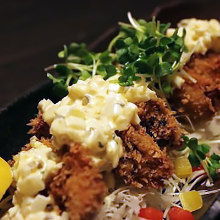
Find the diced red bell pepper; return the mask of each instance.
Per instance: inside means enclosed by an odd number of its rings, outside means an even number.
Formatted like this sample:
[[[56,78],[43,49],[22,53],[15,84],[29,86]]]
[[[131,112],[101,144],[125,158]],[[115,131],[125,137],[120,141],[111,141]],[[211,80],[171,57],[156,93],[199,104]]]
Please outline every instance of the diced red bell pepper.
[[[146,208],[141,208],[138,216],[142,218],[146,218],[148,220],[163,220],[163,212],[160,210],[156,209],[152,207],[148,207]]]
[[[194,220],[194,217],[192,213],[188,211],[178,207],[173,206],[175,207],[173,207],[169,210],[168,215],[170,220]]]

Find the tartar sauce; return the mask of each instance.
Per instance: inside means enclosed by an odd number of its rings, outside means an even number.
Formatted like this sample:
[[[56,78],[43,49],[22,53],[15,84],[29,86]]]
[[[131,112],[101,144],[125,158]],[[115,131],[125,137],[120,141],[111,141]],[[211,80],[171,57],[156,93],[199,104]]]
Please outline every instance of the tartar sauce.
[[[15,163],[12,167],[13,176],[15,187],[15,192],[13,196],[13,207],[11,207],[1,219],[4,220],[26,220],[24,219],[33,220],[46,219],[63,220],[67,220],[69,215],[65,212],[60,216],[56,210],[46,211],[46,207],[49,205],[54,205],[54,202],[52,196],[41,195],[40,192],[46,188],[45,182],[47,178],[56,173],[62,166],[62,163],[58,160],[60,160],[50,147],[45,145],[36,139],[36,137],[32,137],[30,143],[31,149],[26,151],[22,151],[13,157]]]
[[[189,50],[191,52],[195,52],[205,54],[208,49],[211,49],[218,52],[220,51],[220,25],[219,21],[215,19],[207,20],[203,20],[193,18],[189,19],[184,19],[182,20],[178,23],[179,31],[180,36],[184,27],[186,29],[185,44]],[[174,29],[170,28],[172,29],[168,29],[168,33],[167,33],[169,36],[173,34],[174,30]]]
[[[102,170],[110,170],[116,167],[123,152],[122,143],[120,138],[115,133],[116,130],[125,130],[129,124],[138,124],[140,120],[137,113],[138,109],[134,102],[145,101],[156,98],[156,94],[148,88],[147,84],[143,79],[130,87],[121,87],[119,84],[112,82],[115,81],[115,77],[106,81],[100,76],[95,76],[84,81],[80,80],[75,84],[68,88],[69,94],[56,104],[49,100],[42,100],[39,104],[39,108],[43,115],[43,119],[50,125],[50,132],[53,136],[53,142],[55,147],[59,148],[64,145],[70,145],[73,143],[81,143],[82,146],[88,148],[95,163]]]

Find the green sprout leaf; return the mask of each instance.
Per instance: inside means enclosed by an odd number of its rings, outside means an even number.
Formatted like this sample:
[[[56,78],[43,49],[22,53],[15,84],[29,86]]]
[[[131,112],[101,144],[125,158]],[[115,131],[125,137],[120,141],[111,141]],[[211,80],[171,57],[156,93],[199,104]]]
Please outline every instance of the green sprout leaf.
[[[188,158],[190,162],[193,167],[198,167],[200,165],[200,161],[197,157],[193,152],[194,151],[190,151],[189,157]]]
[[[167,62],[162,62],[164,63],[158,64],[157,68],[156,66],[156,70],[155,74],[157,78],[160,78],[164,76],[168,75],[172,73],[172,69],[171,65]]]
[[[190,138],[186,136],[182,136],[183,140],[184,140],[184,144],[187,145],[188,145],[190,139],[188,139]]]
[[[101,54],[99,58],[101,62],[101,63],[106,64],[111,64],[112,60],[112,59],[109,54],[109,51],[106,51],[102,53]]]
[[[154,18],[149,22],[142,19],[136,20],[129,14],[128,17],[131,24],[121,23],[119,33],[110,43],[108,47],[109,49],[99,53],[95,53],[88,50],[85,43],[72,43],[68,46],[64,45],[64,49],[57,55],[63,61],[59,64],[54,65],[48,69],[54,70],[54,79],[51,74],[47,76],[53,81],[54,84],[60,83],[56,87],[61,87],[61,83],[64,89],[80,80],[85,80],[95,75],[100,75],[106,80],[116,74],[119,73],[118,82],[121,86],[132,86],[134,82],[141,79],[138,74],[142,74],[142,77],[155,88],[160,84],[160,90],[159,94],[164,94],[163,97],[169,96],[172,92],[172,87],[170,83],[169,76],[171,75],[177,70],[182,54],[186,49],[184,42],[186,32],[184,29],[182,37],[178,35],[178,28],[171,37],[166,36],[166,30],[170,27],[170,23],[162,24]]]
[[[188,147],[193,151],[196,151],[198,146],[198,139],[196,138],[191,138],[188,143]]]
[[[59,52],[58,55],[59,58],[66,58],[68,55],[68,49],[66,45],[64,45],[64,50]]]
[[[136,66],[136,71],[139,73],[150,73],[148,74],[152,73],[152,69],[151,68],[145,60],[139,59],[134,63],[135,68]]]
[[[171,85],[170,82],[166,81],[162,82],[162,83],[161,87],[162,85],[162,89],[166,95],[168,95],[172,94],[173,90]]]
[[[162,37],[160,40],[160,44],[161,46],[165,46],[173,42],[172,38],[166,37]],[[181,39],[182,39],[182,38],[181,37]]]
[[[68,76],[69,73],[70,75],[71,71],[66,65],[62,64],[59,64],[55,66],[55,69],[58,74],[58,76]]]
[[[105,67],[106,75],[103,77],[105,80],[112,76],[116,74],[117,71],[114,65],[106,65]]]
[[[91,77],[90,73],[88,71],[84,70],[82,71],[81,72],[81,76],[78,78],[81,80],[85,80]]]
[[[210,156],[211,159],[216,161],[220,161],[220,155],[218,155],[214,153]]]
[[[67,87],[67,86],[61,83],[55,83],[53,89],[53,91],[55,94],[56,95],[59,97],[62,97],[67,95],[68,94]]]
[[[183,136],[184,142],[184,146],[186,146],[190,148],[189,159],[190,162],[193,167],[197,167],[200,166],[201,163],[203,167],[211,181],[213,180],[211,179],[216,177],[216,170],[219,169],[220,169],[220,155],[215,154],[215,153],[210,156],[210,158],[208,154],[210,150],[210,146],[206,144],[199,144],[198,139],[193,137],[189,139],[187,136]]]

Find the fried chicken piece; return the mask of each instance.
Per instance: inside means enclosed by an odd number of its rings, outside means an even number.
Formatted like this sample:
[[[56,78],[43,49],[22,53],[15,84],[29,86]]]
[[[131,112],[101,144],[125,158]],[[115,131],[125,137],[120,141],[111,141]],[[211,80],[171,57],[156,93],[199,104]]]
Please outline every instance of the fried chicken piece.
[[[204,92],[200,87],[198,84],[194,84],[188,80],[182,85],[181,89],[176,89],[174,92],[174,96],[171,100],[172,106],[178,113],[182,114],[186,114],[191,120],[195,122],[195,121],[206,120],[212,117],[215,112],[211,99],[206,96]]]
[[[204,55],[198,54],[194,54],[191,59],[185,66],[184,68],[187,73],[191,75],[193,78],[197,80],[197,84],[201,87],[203,91],[208,92],[214,91],[216,89],[220,89],[220,53],[217,53],[209,51],[208,53]]]
[[[49,125],[43,120],[43,116],[41,112],[39,112],[36,118],[32,119],[31,119],[30,123],[26,124],[29,126],[33,126],[32,127],[29,131],[28,134],[32,134],[36,136],[38,138],[44,137],[46,138],[50,138],[49,127]]]
[[[173,165],[166,153],[166,147],[162,152],[160,149],[151,137],[146,133],[146,129],[142,127],[138,126],[134,127],[135,126],[130,125],[128,129],[124,131],[118,131],[117,135],[121,137],[124,147],[124,155],[120,158],[118,166],[115,171],[123,178],[124,182],[138,188],[148,188],[152,187],[157,189],[163,186],[163,180],[170,178],[173,172]]]
[[[61,210],[65,210],[69,212],[70,219],[74,220],[85,219],[92,219],[99,207],[102,205],[104,197],[106,191],[106,187],[103,181],[102,176],[97,168],[94,167],[92,161],[88,155],[85,149],[78,144],[74,144],[76,145],[71,146],[69,150],[63,157],[63,167],[59,170],[58,174],[54,177],[49,187],[51,193],[54,197]]]
[[[218,88],[217,88],[213,90],[208,92],[205,92],[205,95],[210,99],[211,99],[213,107],[214,107],[215,111],[216,112],[220,111],[220,89]]]
[[[138,109],[138,114],[141,120],[140,125],[146,128],[147,135],[148,133],[158,145],[158,146],[162,148],[167,147],[168,149],[172,149],[177,148],[182,146],[183,141],[182,137],[183,133],[183,131],[180,125],[177,121],[175,117],[173,116],[174,114],[166,105],[165,100],[164,102],[162,99],[150,100],[146,102],[137,103]]]
[[[191,58],[189,62],[184,67],[185,71],[197,81],[196,83],[191,82],[189,79],[185,78],[185,82],[181,88],[182,89],[175,89],[173,94],[174,94],[170,101],[171,101],[173,109],[182,114],[186,114],[191,120],[195,122],[204,121],[209,119],[213,116],[216,111],[220,110],[220,53],[211,52],[209,51],[204,55],[198,54],[194,54]]]
[[[185,70],[195,79],[196,79],[199,86],[203,91],[207,97],[211,99],[213,106],[215,110],[220,110],[220,53],[217,53],[209,51],[206,55],[197,54],[193,56],[192,60],[185,66]]]

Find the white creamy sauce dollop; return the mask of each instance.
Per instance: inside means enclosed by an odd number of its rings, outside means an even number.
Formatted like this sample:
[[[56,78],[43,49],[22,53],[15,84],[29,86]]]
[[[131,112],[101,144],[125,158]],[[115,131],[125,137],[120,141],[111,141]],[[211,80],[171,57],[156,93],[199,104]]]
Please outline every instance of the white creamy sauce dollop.
[[[48,205],[55,205],[53,200],[52,195],[46,196],[39,193],[46,188],[45,184],[46,180],[49,176],[54,174],[62,167],[62,163],[59,160],[55,153],[53,153],[51,148],[45,145],[33,137],[30,142],[31,149],[26,151],[22,151],[13,158],[15,163],[12,167],[13,177],[15,185],[16,183],[12,204],[13,202],[13,207],[9,209],[5,215],[0,219],[5,220],[35,220],[44,219],[63,220],[67,220],[69,215],[65,212],[61,215],[55,210],[47,211],[46,209]]]
[[[190,19],[184,19],[179,22],[178,25],[179,30],[178,31],[178,35],[181,36],[183,35],[183,29],[187,30],[186,31],[186,35],[184,41],[184,43],[188,49],[188,52],[183,52],[180,61],[180,65],[178,71],[173,75],[172,80],[173,85],[178,88],[181,88],[185,81],[182,76],[186,76],[186,73],[183,69],[184,65],[189,61],[192,55],[192,54],[197,53],[205,54],[208,50],[212,50],[218,52],[220,52],[220,23],[219,21],[215,19],[207,20],[203,20],[192,18]],[[167,31],[166,35],[168,36],[172,36],[175,31],[175,29],[170,27]],[[190,76],[190,80],[196,84],[196,80],[191,77]],[[187,75],[188,79],[190,75]]]
[[[144,79],[129,87],[122,87],[118,84],[114,82],[117,76],[105,81],[101,76],[95,76],[84,81],[80,80],[75,84],[68,88],[69,94],[56,104],[49,100],[42,100],[39,104],[39,108],[43,114],[43,119],[50,125],[50,132],[53,136],[54,145],[58,148],[64,145],[70,145],[73,143],[80,143],[83,147],[88,148],[95,163],[102,170],[110,170],[117,166],[119,159],[122,155],[123,151],[121,139],[115,134],[115,130],[125,130],[129,124],[139,124],[140,120],[137,113],[138,110],[135,102],[145,101],[156,98],[156,93],[149,89],[147,84]]]
[[[185,44],[189,50],[191,52],[193,52],[205,54],[209,48],[215,51],[220,52],[220,25],[219,21],[215,19],[207,20],[203,20],[192,18],[190,19],[185,19],[181,20],[178,24],[179,30],[179,35],[182,35],[182,31],[184,27],[186,29]],[[170,36],[174,33],[174,29],[170,28],[167,32],[167,35]]]

